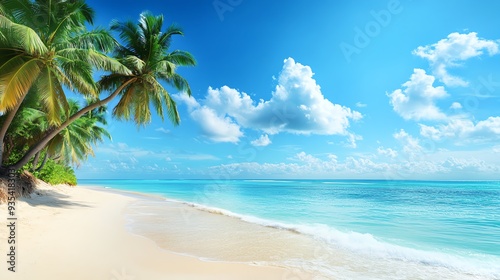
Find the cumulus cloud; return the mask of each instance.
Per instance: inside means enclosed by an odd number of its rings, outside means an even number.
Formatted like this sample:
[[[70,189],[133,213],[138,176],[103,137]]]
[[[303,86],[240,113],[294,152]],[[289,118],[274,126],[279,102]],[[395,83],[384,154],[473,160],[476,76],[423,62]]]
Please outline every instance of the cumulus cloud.
[[[436,106],[436,100],[449,96],[443,86],[434,87],[433,84],[435,79],[432,75],[427,75],[425,71],[421,69],[414,69],[414,73],[411,75],[410,80],[403,84],[403,89],[398,89],[389,94],[390,103],[393,107],[394,111],[407,120],[436,120],[445,119],[446,115]]]
[[[313,73],[310,67],[295,62],[293,58],[289,58],[284,61],[283,69],[277,79],[278,83],[270,99],[255,101],[247,94],[226,86],[219,88],[209,87],[207,94],[204,99],[198,100],[180,95],[174,97],[188,105],[191,117],[199,123],[205,136],[217,142],[237,142],[242,135],[241,127],[262,131],[268,134],[275,134],[284,132],[296,134],[349,135],[348,128],[351,122],[362,118],[362,114],[347,107],[336,104],[325,98],[319,86],[313,78]]]
[[[241,132],[239,125],[233,122],[233,120],[229,117],[225,117],[209,107],[203,106],[191,112],[191,116],[196,122],[200,124],[202,130],[204,135],[210,139],[216,142],[230,142],[235,143],[239,141],[239,138],[243,136],[243,132]]]
[[[457,110],[462,109],[462,105],[458,102],[453,102],[450,107],[450,109],[454,109]]]
[[[263,134],[265,135],[261,135],[258,139],[251,141],[251,144],[254,146],[259,146],[261,147],[270,145],[272,143],[267,134]]]
[[[377,148],[377,153],[380,155],[386,156],[392,158],[396,158],[398,155],[397,151],[394,150],[390,148],[385,148],[381,146]]]
[[[412,136],[405,131],[405,130],[402,129],[398,132],[393,134],[393,137],[399,141],[402,145],[403,147],[402,151],[412,160],[418,157],[420,157],[425,153],[425,149],[421,146],[420,141],[420,140]]]
[[[237,143],[243,135],[239,125],[230,117],[223,113],[217,111],[213,108],[205,105],[201,105],[197,100],[192,97],[187,96],[183,94],[173,96],[179,101],[187,105],[188,109],[190,112],[190,117],[197,122],[200,127],[202,134],[214,142],[226,142]]]
[[[467,86],[468,82],[459,77],[454,76],[448,73],[448,68],[460,66],[462,62],[471,58],[480,56],[486,51],[490,56],[498,53],[499,51],[498,43],[495,41],[482,39],[477,37],[477,33],[473,32],[466,34],[462,34],[455,32],[448,35],[447,38],[441,40],[434,44],[425,46],[420,46],[412,52],[414,54],[428,60],[433,70],[433,74],[437,76],[446,86]]]
[[[463,106],[458,102],[453,102],[449,107],[448,114],[443,113],[437,105],[438,101],[448,96],[448,94],[443,86],[434,86],[435,78],[439,79],[447,86],[468,86],[467,82],[458,77],[453,76],[448,73],[448,68],[460,66],[467,60],[487,53],[491,56],[499,53],[498,41],[488,40],[478,38],[477,33],[472,32],[467,34],[451,33],[445,38],[432,45],[421,46],[414,50],[414,54],[428,60],[431,66],[433,76],[427,74],[423,69],[415,69],[409,80],[398,89],[389,94],[390,102],[395,112],[407,120],[422,121],[438,121],[439,125],[428,125],[420,123],[420,134],[426,141],[433,140],[452,139],[458,144],[477,142],[498,141],[499,137],[499,117],[492,116],[483,121],[476,121],[470,114],[460,113]]]
[[[363,138],[362,136],[351,133],[348,133],[347,138],[346,146],[352,148],[356,148],[357,146],[357,141],[362,140],[363,140]]]
[[[500,140],[500,117],[490,117],[485,120],[475,123],[471,120],[467,119],[454,118],[450,119],[448,123],[435,126],[429,126],[420,124],[420,134],[424,137],[436,140],[440,140],[444,138],[453,138],[465,143],[469,142],[473,142],[496,141]]]

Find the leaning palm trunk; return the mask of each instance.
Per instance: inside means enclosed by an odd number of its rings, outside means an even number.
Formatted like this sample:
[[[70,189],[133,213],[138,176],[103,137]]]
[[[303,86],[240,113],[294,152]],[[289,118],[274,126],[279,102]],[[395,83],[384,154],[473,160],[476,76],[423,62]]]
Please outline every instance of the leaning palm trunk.
[[[41,171],[41,170],[45,165],[48,159],[48,153],[45,153],[44,158],[40,166],[33,171],[37,172]]]
[[[8,112],[5,121],[2,125],[1,129],[0,130],[0,170],[3,166],[3,162],[4,158],[3,159],[4,151],[4,142],[7,131],[21,105],[23,100],[25,96],[23,96],[18,102],[16,106],[10,110]]]
[[[19,161],[12,165],[6,168],[16,171],[20,169],[30,161],[32,157],[33,157],[45,147],[51,139],[52,139],[68,126],[76,120],[81,117],[85,114],[94,109],[107,104],[119,94],[123,89],[136,80],[135,77],[128,80],[115,90],[111,95],[104,99],[91,104],[83,108],[79,111],[71,116],[64,122],[59,126],[50,131],[28,150],[26,153]]]
[[[36,166],[38,165],[38,161],[40,156],[41,151],[37,152],[33,160],[32,166],[31,169],[32,172],[36,170]]]

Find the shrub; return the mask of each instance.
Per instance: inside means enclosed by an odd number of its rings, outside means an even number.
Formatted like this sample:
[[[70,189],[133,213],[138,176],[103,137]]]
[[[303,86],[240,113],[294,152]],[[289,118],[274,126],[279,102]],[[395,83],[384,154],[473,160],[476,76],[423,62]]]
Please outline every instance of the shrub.
[[[62,184],[77,185],[77,180],[74,171],[71,167],[58,163],[51,159],[48,159],[44,167],[40,171],[33,173],[36,177],[48,183],[53,185]]]

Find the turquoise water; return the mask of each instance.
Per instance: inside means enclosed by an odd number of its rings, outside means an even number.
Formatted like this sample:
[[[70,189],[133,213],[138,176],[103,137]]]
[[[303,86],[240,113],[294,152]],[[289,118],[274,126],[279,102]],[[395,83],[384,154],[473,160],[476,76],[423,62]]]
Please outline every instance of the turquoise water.
[[[394,259],[424,265],[445,267],[487,279],[500,279],[500,181],[478,182],[373,181],[331,180],[120,180],[81,180],[80,185],[97,185],[111,188],[157,194],[173,199],[192,203],[201,209],[218,208],[228,215],[238,216],[249,222],[290,228],[357,254],[365,254],[379,258]]]

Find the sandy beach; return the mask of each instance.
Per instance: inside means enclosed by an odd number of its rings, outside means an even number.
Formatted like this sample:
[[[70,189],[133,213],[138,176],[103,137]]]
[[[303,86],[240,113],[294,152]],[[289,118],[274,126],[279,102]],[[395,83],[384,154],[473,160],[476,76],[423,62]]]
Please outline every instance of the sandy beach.
[[[0,279],[21,279],[25,280],[66,279],[146,280],[163,279],[312,279],[303,273],[276,267],[267,267],[238,263],[202,261],[196,258],[170,252],[159,247],[151,240],[127,231],[124,210],[130,203],[137,199],[132,196],[80,187],[57,186],[53,187],[42,184],[36,194],[32,194],[31,198],[23,198],[17,201],[16,248],[15,272],[8,271],[7,257],[9,229],[7,225],[7,206],[2,204],[0,210],[2,221],[0,229],[0,251],[3,259],[0,266]]]

